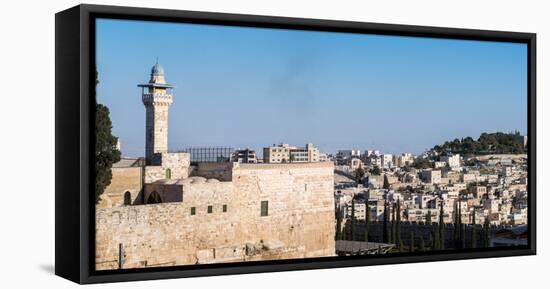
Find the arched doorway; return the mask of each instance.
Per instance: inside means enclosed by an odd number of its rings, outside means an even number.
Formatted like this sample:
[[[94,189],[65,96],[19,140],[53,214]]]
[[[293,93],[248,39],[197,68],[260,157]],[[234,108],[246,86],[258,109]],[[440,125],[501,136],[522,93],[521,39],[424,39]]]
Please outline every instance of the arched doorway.
[[[131,205],[132,201],[131,197],[131,193],[128,191],[127,190],[124,194],[124,205]]]
[[[154,192],[151,192],[147,200],[147,204],[153,204],[162,203],[161,197],[160,196],[156,191],[152,191]]]

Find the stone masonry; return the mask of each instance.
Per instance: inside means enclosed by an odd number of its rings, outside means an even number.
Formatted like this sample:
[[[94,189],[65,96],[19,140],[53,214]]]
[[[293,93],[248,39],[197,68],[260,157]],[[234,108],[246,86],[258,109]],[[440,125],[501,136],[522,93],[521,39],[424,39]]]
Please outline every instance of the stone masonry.
[[[275,164],[235,164],[232,169],[233,180],[229,181],[192,177],[186,179],[158,181],[145,187],[146,194],[157,191],[163,199],[163,203],[105,208],[96,210],[96,266],[97,270],[118,268],[118,247],[122,243],[124,254],[123,268],[131,268],[247,261],[330,256],[335,255],[335,236],[334,203],[332,194],[333,178],[333,163]],[[261,216],[261,201],[268,201],[268,216]]]

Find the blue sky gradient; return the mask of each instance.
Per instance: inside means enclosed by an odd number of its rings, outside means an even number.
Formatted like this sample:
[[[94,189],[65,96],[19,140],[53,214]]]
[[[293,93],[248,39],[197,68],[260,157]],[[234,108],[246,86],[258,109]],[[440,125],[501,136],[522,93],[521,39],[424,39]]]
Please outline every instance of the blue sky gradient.
[[[527,130],[527,46],[523,44],[305,31],[100,19],[97,23],[97,63],[100,83],[97,88],[98,101],[109,107],[114,127],[112,132],[121,139],[123,156],[140,156],[144,155],[145,111],[141,99],[141,90],[136,84],[148,82],[150,70],[157,57],[164,68],[168,82],[176,86],[169,116],[169,149],[176,150],[191,146],[221,146],[261,148],[274,143],[283,142],[301,146],[311,141],[325,153],[348,148],[366,149],[375,148],[390,153],[412,152],[417,153],[447,140],[469,136],[477,138],[481,132],[511,131],[518,130],[524,135]]]

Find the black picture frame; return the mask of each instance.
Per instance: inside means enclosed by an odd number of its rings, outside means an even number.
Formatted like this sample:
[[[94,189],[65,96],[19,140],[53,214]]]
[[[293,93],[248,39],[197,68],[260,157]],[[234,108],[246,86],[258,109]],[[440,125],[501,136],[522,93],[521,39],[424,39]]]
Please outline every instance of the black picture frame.
[[[248,15],[95,5],[83,4],[58,13],[55,17],[55,111],[56,144],[55,245],[55,274],[78,283],[93,283],[251,273],[406,263],[529,255],[536,255],[536,34],[511,32],[370,23]],[[363,257],[359,256],[263,261],[243,263],[213,264],[120,270],[114,271],[95,271],[94,186],[94,115],[95,51],[95,18],[110,18],[227,25],[236,26],[276,28],[389,35],[524,43],[528,45],[528,149],[528,231],[529,237],[527,246],[484,249],[473,249],[457,252],[420,253]]]

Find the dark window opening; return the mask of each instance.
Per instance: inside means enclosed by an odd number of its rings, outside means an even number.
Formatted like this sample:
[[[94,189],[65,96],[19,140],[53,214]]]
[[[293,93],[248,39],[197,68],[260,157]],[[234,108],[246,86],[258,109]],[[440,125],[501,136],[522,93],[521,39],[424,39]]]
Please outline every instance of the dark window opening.
[[[162,203],[162,201],[160,195],[155,191],[153,191],[149,196],[147,200],[147,203],[150,204]]]
[[[225,212],[227,212],[227,206],[225,203],[222,207],[222,211]]]
[[[268,216],[268,201],[261,201],[261,216]]]
[[[212,213],[213,212],[213,208],[210,204],[210,206],[208,206],[207,211],[207,213]]]
[[[124,205],[131,205],[132,200],[131,199],[131,193],[128,191],[127,190],[124,194]]]
[[[196,208],[195,207],[191,207],[191,215],[195,215],[196,213]]]

